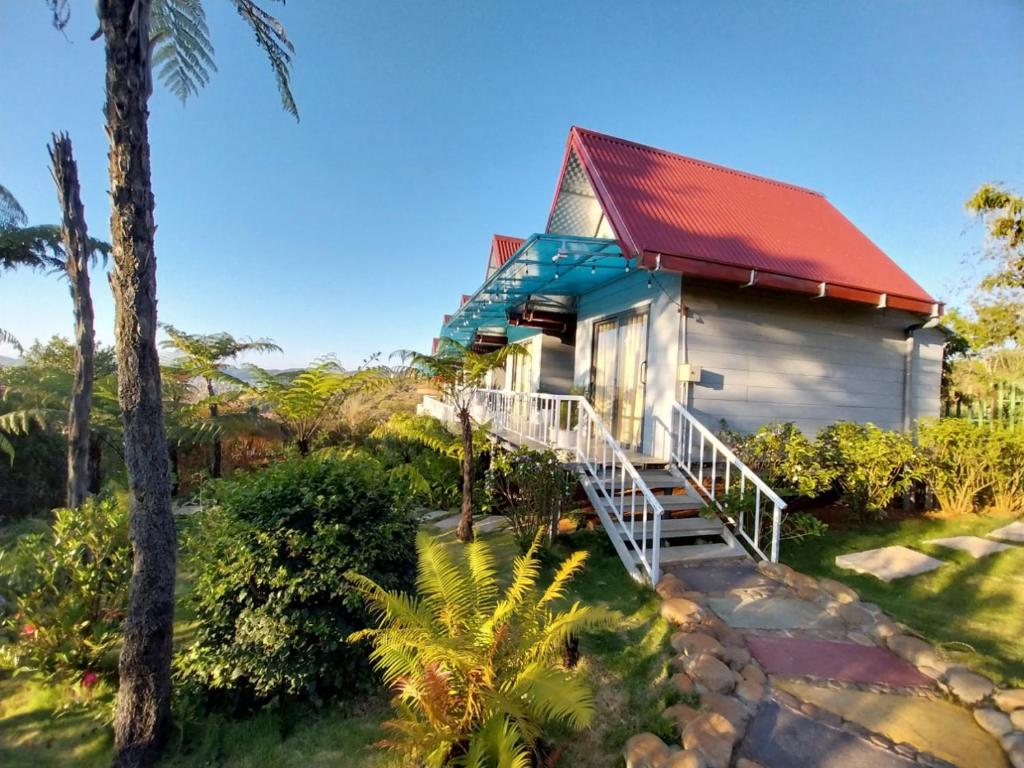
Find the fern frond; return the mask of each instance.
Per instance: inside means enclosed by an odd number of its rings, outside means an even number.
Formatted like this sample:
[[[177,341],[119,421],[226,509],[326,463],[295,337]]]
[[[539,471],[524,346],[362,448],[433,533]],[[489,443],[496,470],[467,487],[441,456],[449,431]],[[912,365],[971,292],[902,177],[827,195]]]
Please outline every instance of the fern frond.
[[[562,721],[575,730],[579,730],[588,726],[592,720],[595,712],[593,693],[585,683],[576,676],[570,675],[539,663],[535,663],[526,667],[519,675],[511,688],[511,692],[527,700],[534,716],[541,721]]]
[[[530,755],[524,744],[518,729],[508,718],[500,715],[493,715],[471,736],[466,755],[455,764],[464,768],[530,768]]]
[[[452,637],[458,635],[465,627],[466,618],[473,612],[473,588],[467,573],[458,566],[445,545],[421,531],[418,535],[417,542],[419,557],[417,588],[423,602]]]
[[[553,602],[564,598],[568,584],[577,573],[582,569],[589,554],[586,550],[579,550],[574,552],[565,560],[561,564],[555,574],[551,583],[544,592],[536,605],[538,610]]]
[[[152,4],[150,24],[153,49],[152,66],[158,77],[172,94],[184,102],[208,84],[211,72],[217,71],[213,56],[214,50],[211,42],[202,0],[157,0]]]
[[[290,80],[291,58],[295,51],[282,23],[264,10],[253,0],[232,0],[237,11],[250,27],[255,35],[258,44],[267,55],[276,80],[284,109],[298,120],[299,116],[296,102],[291,91]]]
[[[488,545],[477,538],[466,546],[466,555],[474,597],[475,610],[482,614],[491,613],[495,606],[495,600],[498,589],[496,561]]]

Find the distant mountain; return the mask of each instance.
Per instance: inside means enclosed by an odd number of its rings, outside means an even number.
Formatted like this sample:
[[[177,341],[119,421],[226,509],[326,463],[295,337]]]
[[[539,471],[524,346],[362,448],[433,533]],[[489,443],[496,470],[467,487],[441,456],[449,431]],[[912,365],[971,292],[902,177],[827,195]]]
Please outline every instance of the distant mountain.
[[[0,367],[20,366],[24,364],[23,360],[21,358],[17,358],[1,355],[0,356]]]

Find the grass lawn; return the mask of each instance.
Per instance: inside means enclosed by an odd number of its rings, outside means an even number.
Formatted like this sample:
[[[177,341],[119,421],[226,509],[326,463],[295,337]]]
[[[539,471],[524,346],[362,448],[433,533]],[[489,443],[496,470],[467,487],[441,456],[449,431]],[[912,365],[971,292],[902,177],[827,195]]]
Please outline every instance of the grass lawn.
[[[892,616],[944,650],[949,658],[1008,686],[1024,687],[1024,545],[977,560],[961,551],[923,544],[924,540],[962,535],[982,536],[1010,521],[1006,518],[979,515],[956,518],[925,517],[862,525],[845,530],[829,530],[823,537],[783,543],[781,560],[797,569],[818,577],[828,576],[857,589],[863,600],[876,603]],[[891,545],[906,545],[948,563],[932,572],[887,583],[834,566],[836,555]]]
[[[594,688],[598,712],[593,726],[586,732],[556,739],[566,750],[562,764],[612,768],[621,764],[621,747],[631,735],[647,729],[671,736],[670,726],[659,716],[664,707],[675,701],[667,681],[669,627],[659,616],[655,593],[631,581],[602,532],[583,532],[559,539],[554,552],[561,560],[572,548],[585,548],[591,553],[586,566],[571,587],[569,599],[599,605],[619,614],[612,628],[581,637],[581,668]],[[381,723],[390,713],[385,699],[361,702],[358,712],[331,706],[319,710],[297,705],[267,710],[240,720],[213,715],[176,733],[161,765],[177,768],[208,766],[234,766],[241,768],[344,765],[348,768],[391,768],[400,764],[394,757],[372,747],[383,734]],[[75,714],[54,718],[53,711],[61,702],[62,694],[25,678],[0,679],[0,766],[43,768],[69,765],[100,766],[108,764],[111,744],[109,733],[86,716]],[[493,546],[506,574],[518,550],[509,534],[500,533],[483,535]],[[186,643],[192,632],[192,618],[180,611],[176,627],[178,643]],[[187,575],[179,582],[179,594],[188,588]]]

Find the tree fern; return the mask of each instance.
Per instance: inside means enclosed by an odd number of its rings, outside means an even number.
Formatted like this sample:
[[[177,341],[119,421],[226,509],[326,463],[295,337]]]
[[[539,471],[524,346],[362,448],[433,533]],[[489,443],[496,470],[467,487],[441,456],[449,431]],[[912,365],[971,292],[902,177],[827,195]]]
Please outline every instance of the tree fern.
[[[592,692],[575,674],[560,668],[561,642],[569,633],[608,623],[608,614],[577,604],[561,612],[553,606],[565,597],[565,585],[584,563],[586,553],[575,553],[556,571],[556,586],[540,589],[536,544],[515,561],[512,583],[499,595],[496,564],[486,542],[474,541],[454,555],[450,548],[422,532],[418,539],[418,597],[388,593],[373,582],[353,573],[351,580],[377,619],[377,626],[352,635],[351,642],[367,640],[372,644],[371,659],[387,684],[395,689],[395,718],[387,724],[389,734],[381,745],[401,752],[418,764],[439,768],[456,765],[483,768],[530,766],[529,752],[547,725],[557,722],[576,730],[587,726],[595,712]]]

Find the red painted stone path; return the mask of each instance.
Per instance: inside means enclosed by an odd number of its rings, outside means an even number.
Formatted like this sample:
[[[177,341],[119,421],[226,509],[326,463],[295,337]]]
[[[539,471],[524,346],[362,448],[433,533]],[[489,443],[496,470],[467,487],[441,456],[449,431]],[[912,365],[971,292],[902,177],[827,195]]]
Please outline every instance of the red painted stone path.
[[[855,644],[811,639],[747,634],[746,639],[752,653],[768,674],[786,677],[810,677],[850,683],[878,683],[896,687],[930,686],[933,682],[913,666],[886,649]]]

